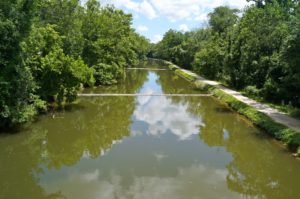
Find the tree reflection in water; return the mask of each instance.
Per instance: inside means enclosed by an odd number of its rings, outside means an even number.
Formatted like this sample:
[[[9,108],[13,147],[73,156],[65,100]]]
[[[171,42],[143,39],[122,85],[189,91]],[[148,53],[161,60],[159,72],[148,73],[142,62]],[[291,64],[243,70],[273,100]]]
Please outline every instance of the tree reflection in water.
[[[57,112],[52,115],[41,116],[38,121],[33,124],[22,132],[12,135],[5,134],[0,137],[0,198],[63,198],[62,194],[57,193],[46,196],[45,191],[38,185],[38,176],[43,173],[45,169],[60,169],[67,166],[71,166],[77,163],[82,157],[96,158],[110,148],[117,141],[125,137],[130,135],[131,116],[133,113],[136,102],[134,98],[122,97],[115,98],[109,97],[104,98],[96,98],[80,99],[80,103],[71,107],[67,110],[61,112]],[[147,73],[141,74],[137,71],[129,75],[130,82],[134,82],[135,86],[124,86],[118,88],[124,90],[130,88],[132,92],[138,91],[147,78]]]

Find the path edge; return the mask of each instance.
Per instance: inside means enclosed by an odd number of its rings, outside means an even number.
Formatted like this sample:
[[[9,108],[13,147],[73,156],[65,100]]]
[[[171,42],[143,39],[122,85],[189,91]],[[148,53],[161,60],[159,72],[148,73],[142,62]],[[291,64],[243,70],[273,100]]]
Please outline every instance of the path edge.
[[[300,157],[300,132],[297,131],[281,123],[276,122],[270,117],[266,114],[257,110],[249,105],[237,99],[233,96],[224,92],[216,86],[205,83],[206,79],[205,79],[190,71],[182,68],[168,61],[162,60],[165,65],[171,70],[175,72],[176,74],[193,83],[194,83],[199,90],[207,91],[222,102],[226,104],[233,109],[233,110],[246,117],[256,126],[263,130],[270,135],[276,139],[280,141],[296,156]]]

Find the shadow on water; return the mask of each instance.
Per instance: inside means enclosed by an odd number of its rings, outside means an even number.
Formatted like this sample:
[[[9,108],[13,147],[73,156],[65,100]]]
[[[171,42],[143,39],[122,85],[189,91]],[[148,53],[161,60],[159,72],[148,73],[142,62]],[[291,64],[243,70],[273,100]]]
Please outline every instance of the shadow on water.
[[[221,107],[217,107],[215,110],[216,112],[227,113],[233,113],[233,111],[231,109],[223,107],[219,108]]]
[[[0,137],[0,198],[73,198],[190,198],[270,198],[274,199],[289,198],[299,198],[298,183],[300,176],[300,162],[290,157],[283,149],[278,147],[242,117],[210,97],[161,97],[130,97],[80,98],[78,104],[64,111],[56,113],[58,117],[54,118],[47,114],[40,117],[38,121],[13,136],[8,135]],[[128,74],[125,84],[85,91],[89,92],[142,93],[146,92],[167,93],[196,93],[192,85],[170,72],[162,71],[133,71]]]

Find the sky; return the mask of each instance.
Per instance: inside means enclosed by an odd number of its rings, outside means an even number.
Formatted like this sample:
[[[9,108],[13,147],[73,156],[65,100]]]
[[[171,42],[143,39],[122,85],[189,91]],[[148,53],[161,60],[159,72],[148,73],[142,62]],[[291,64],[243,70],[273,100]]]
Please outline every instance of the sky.
[[[246,0],[99,0],[102,5],[108,4],[113,5],[117,8],[124,10],[127,13],[131,13],[133,16],[133,26],[137,31],[139,33],[149,39],[152,43],[156,43],[160,41],[165,33],[170,29],[172,29],[184,32],[198,28],[208,26],[207,14],[209,13],[216,7],[223,5],[229,6],[235,8],[242,9],[249,4]]]

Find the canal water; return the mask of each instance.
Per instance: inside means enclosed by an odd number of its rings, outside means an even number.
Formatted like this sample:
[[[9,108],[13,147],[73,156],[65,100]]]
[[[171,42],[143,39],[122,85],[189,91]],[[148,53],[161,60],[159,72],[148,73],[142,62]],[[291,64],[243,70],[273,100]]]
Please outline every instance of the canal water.
[[[37,121],[17,133],[0,135],[0,199],[44,199],[48,198],[83,199],[192,199],[205,198],[228,199],[243,198],[300,199],[300,161],[295,159],[279,144],[271,139],[241,116],[235,113],[212,97],[177,97],[155,96],[122,97],[81,97],[79,102],[63,111],[50,113],[39,117]],[[122,84],[85,91],[87,93],[144,93],[189,94],[200,93],[190,83],[170,71],[129,70]],[[144,62],[143,67],[163,67],[157,62]]]

